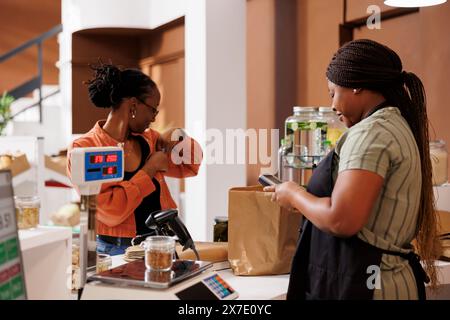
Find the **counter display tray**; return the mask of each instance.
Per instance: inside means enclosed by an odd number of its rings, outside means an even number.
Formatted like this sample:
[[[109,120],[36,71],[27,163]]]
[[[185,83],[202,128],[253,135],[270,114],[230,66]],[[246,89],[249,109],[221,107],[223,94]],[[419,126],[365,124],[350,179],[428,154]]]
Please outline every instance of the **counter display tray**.
[[[86,280],[89,282],[97,281],[108,284],[123,286],[133,286],[157,289],[166,289],[182,281],[186,280],[199,274],[213,266],[211,262],[188,260],[175,260],[170,271],[147,271],[143,259],[141,260],[133,261],[106,271],[91,276]]]

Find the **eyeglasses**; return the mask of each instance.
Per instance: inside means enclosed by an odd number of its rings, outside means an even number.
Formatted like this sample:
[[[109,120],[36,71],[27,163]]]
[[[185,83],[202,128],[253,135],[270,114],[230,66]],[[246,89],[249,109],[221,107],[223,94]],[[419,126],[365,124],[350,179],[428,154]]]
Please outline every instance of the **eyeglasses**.
[[[158,115],[159,111],[157,108],[148,104],[141,99],[139,98],[136,99],[146,106],[152,109],[152,111],[155,117]]]

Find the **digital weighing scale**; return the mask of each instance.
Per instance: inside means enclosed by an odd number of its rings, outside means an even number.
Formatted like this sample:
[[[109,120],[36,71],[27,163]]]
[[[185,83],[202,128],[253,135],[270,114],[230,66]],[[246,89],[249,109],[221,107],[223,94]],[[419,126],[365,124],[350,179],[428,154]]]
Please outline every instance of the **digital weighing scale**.
[[[216,273],[210,271],[213,265],[211,262],[188,260],[175,260],[171,271],[152,271],[146,270],[144,260],[137,260],[89,277],[84,289],[82,299],[139,299],[162,300],[230,300],[238,298],[238,293],[231,287]]]
[[[91,148],[76,148],[71,151],[72,183],[79,188],[82,200],[82,219],[80,219],[80,255],[81,283],[80,287],[84,287],[81,297],[82,300],[95,299],[146,299],[171,300],[175,299],[227,300],[238,298],[238,293],[230,286],[216,273],[211,270],[213,265],[211,262],[188,260],[175,260],[172,267],[171,271],[163,272],[147,271],[143,259],[125,264],[107,271],[87,277],[87,224],[89,212],[87,204],[87,196],[99,194],[102,183],[122,181],[124,174],[124,168],[123,149],[118,147],[95,147]]]
[[[89,225],[89,221],[95,221],[94,217],[92,217],[95,213],[90,212],[89,200],[89,196],[99,194],[103,183],[123,181],[124,171],[123,149],[119,147],[90,147],[88,148],[75,148],[70,152],[72,181],[73,185],[77,186],[81,195],[80,216],[80,265],[80,274],[79,281],[75,286],[81,289],[86,281],[86,276],[88,268],[88,251],[90,250],[95,254],[96,248],[95,239],[88,240],[89,226],[95,234],[95,225]]]

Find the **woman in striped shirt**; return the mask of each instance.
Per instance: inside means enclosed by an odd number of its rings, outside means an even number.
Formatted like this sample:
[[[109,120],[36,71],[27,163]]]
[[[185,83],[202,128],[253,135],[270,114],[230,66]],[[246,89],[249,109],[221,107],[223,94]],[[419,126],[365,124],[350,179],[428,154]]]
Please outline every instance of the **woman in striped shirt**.
[[[434,260],[439,257],[440,247],[437,239],[429,151],[428,124],[424,89],[421,80],[413,73],[404,71],[399,56],[387,47],[371,40],[355,40],[341,47],[331,60],[326,73],[333,108],[341,120],[349,129],[339,140],[335,149],[319,165],[313,175],[306,191],[294,182],[287,182],[265,190],[274,191],[273,200],[285,207],[298,209],[306,219],[292,266],[287,299],[425,299],[424,282],[430,281],[433,288],[437,282]],[[425,265],[425,271],[419,264],[419,255]],[[411,243],[415,238],[418,248],[413,248]]]

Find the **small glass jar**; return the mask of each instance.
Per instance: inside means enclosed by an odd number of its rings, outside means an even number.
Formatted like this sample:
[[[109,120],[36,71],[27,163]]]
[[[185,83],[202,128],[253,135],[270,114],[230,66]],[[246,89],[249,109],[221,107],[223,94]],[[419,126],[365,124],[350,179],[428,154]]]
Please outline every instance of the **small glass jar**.
[[[228,217],[224,216],[218,216],[220,217],[215,217],[214,234],[213,242],[227,242],[228,240]]]
[[[16,196],[14,197],[16,212],[16,217],[17,221],[18,229],[29,229],[37,227],[39,223],[40,199],[38,196]]]
[[[160,271],[166,271],[171,270],[173,262],[173,258],[175,250],[175,238],[168,236],[151,236],[147,237],[145,241],[141,242],[140,246],[145,249],[145,263],[147,270]]]
[[[430,155],[432,167],[432,171],[433,185],[438,186],[442,185],[448,182],[448,153],[445,141],[441,140],[434,141],[430,141]]]
[[[111,256],[107,254],[103,254],[99,253],[96,257],[96,273],[100,273],[106,271],[110,269],[112,265],[112,261]]]
[[[328,151],[335,147],[337,142],[342,135],[347,129],[343,123],[339,119],[336,114],[331,107],[319,107],[319,117],[328,123],[326,129],[322,131],[323,137],[323,142],[327,142],[327,145],[324,145],[324,155],[328,154]]]
[[[73,233],[72,236],[72,283],[71,290],[75,291],[75,290],[82,288],[81,279],[80,280],[81,275],[80,270],[80,259],[81,259],[80,255],[79,234]]]

